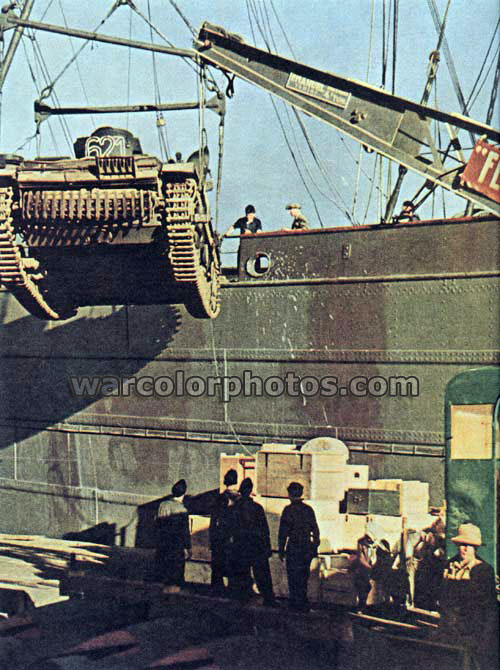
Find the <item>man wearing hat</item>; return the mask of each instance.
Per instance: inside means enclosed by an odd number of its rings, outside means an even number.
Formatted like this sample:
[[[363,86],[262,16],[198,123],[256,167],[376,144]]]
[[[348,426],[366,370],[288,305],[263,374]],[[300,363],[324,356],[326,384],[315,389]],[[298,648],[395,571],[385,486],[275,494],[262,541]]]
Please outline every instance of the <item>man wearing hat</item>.
[[[188,512],[183,502],[187,487],[186,481],[182,478],[172,486],[171,493],[160,505],[158,509],[156,526],[157,536],[156,559],[156,569],[157,579],[164,582],[167,587],[175,587],[179,588],[185,584],[184,575],[186,558],[191,558],[191,543]]]
[[[233,595],[243,601],[248,600],[252,594],[252,584],[251,571],[266,606],[274,606],[275,602],[269,562],[272,552],[269,528],[264,509],[261,505],[252,500],[251,496],[253,485],[251,478],[245,478],[241,483],[239,491],[240,496],[233,506],[232,558],[231,575],[233,579]]]
[[[293,219],[291,230],[304,230],[309,229],[309,224],[306,218],[301,211],[301,205],[297,203],[290,203],[286,207]]]
[[[291,482],[287,488],[290,504],[284,508],[280,521],[278,538],[279,546],[279,558],[283,561],[286,555],[286,562],[290,603],[291,607],[300,611],[308,611],[307,586],[312,558],[317,555],[317,550],[320,543],[320,535],[319,530],[313,509],[302,501],[303,485],[297,482]]]
[[[209,536],[211,553],[211,586],[215,595],[222,595],[224,591],[224,574],[228,577],[231,589],[231,576],[229,572],[229,561],[228,550],[233,527],[233,508],[240,495],[236,488],[238,476],[235,469],[229,469],[224,475],[224,490],[218,495],[210,516]]]
[[[400,213],[397,218],[397,222],[406,222],[419,221],[420,217],[415,213],[415,207],[412,201],[407,200],[403,202],[402,209]]]
[[[440,598],[440,607],[442,616],[441,631],[445,636],[465,646],[472,652],[476,667],[485,670],[498,667],[498,613],[495,586],[494,569],[477,555],[477,550],[482,544],[481,532],[479,527],[471,523],[465,523],[458,527],[458,533],[451,541],[458,546],[458,553],[447,562],[443,575],[443,582]]]

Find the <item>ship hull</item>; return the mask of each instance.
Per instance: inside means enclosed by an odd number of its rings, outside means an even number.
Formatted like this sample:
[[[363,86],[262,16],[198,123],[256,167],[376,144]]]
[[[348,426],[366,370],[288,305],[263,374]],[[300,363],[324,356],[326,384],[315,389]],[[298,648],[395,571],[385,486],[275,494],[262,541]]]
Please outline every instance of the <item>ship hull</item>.
[[[430,483],[431,504],[440,505],[444,494],[444,392],[449,380],[466,369],[498,363],[499,221],[488,217],[481,221],[432,222],[391,227],[374,227],[246,236],[241,243],[238,272],[222,285],[222,313],[214,322],[192,318],[182,306],[93,307],[81,309],[77,317],[60,324],[45,324],[32,318],[5,292],[0,292],[0,349],[2,357],[0,375],[0,491],[3,513],[2,530],[59,536],[106,524],[117,543],[139,544],[138,519],[145,504],[164,495],[175,480],[186,477],[191,494],[218,486],[220,453],[255,452],[266,440],[300,444],[317,435],[336,436],[348,445],[352,463],[370,464],[370,476],[423,480]],[[248,392],[226,397],[236,381],[197,396],[186,391],[187,379],[230,378],[243,381],[246,375],[263,380],[292,378],[337,379],[336,395],[312,394],[300,384],[280,394],[268,393],[256,398],[257,381]],[[172,394],[142,395],[134,391],[95,397],[76,395],[70,378],[95,377],[170,379],[177,385]],[[351,379],[415,378],[418,384],[417,394],[380,394],[352,395]],[[267,258],[262,270],[256,258]]]

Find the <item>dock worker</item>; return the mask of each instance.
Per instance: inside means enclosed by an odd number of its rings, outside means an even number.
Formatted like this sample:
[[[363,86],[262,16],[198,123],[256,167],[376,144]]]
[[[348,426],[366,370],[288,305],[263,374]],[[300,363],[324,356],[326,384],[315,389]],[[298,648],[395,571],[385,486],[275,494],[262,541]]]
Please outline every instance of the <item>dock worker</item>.
[[[458,549],[458,553],[448,560],[444,569],[442,587],[439,600],[442,617],[440,631],[445,637],[470,649],[477,670],[487,670],[498,667],[498,609],[495,588],[495,576],[493,567],[479,557],[477,551],[482,544],[481,529],[472,523],[464,523],[458,527],[458,534],[451,539]]]
[[[269,528],[264,508],[259,504],[252,500],[253,481],[249,478],[245,478],[241,483],[239,491],[241,497],[234,503],[234,523],[232,541],[232,576],[234,580],[234,597],[244,601],[248,600],[252,594],[253,581],[251,577],[252,572],[265,606],[273,607],[275,603],[269,560],[272,554]]]
[[[189,516],[183,501],[187,490],[186,480],[181,479],[172,486],[171,493],[160,505],[157,514],[156,533],[157,537],[156,550],[156,578],[172,590],[179,590],[185,583],[185,562],[187,558],[191,558],[191,540],[189,528]]]
[[[233,224],[229,228],[224,235],[222,239],[230,235],[237,229],[239,229],[240,235],[262,232],[262,224],[259,218],[256,217],[256,211],[254,205],[248,204],[245,208],[245,216],[240,218]]]
[[[305,230],[309,229],[309,224],[306,218],[303,214],[301,210],[301,205],[297,203],[292,203],[287,205],[285,209],[289,211],[290,215],[293,219],[291,230]]]
[[[229,543],[232,535],[233,521],[233,507],[240,495],[237,489],[238,476],[235,469],[230,469],[224,475],[224,489],[216,500],[210,518],[209,535],[211,554],[211,584],[214,595],[222,595],[224,591],[224,576],[228,576],[229,588],[231,588],[231,578],[229,560]]]
[[[415,206],[412,201],[408,200],[403,202],[402,209],[400,213],[397,218],[397,222],[408,222],[419,221],[420,217],[416,214],[415,210]]]
[[[287,489],[290,504],[284,508],[280,521],[278,537],[279,549],[279,557],[282,561],[286,558],[286,563],[290,603],[291,608],[300,611],[309,611],[309,606],[307,598],[307,586],[309,577],[311,560],[316,556],[320,542],[320,534],[314,511],[311,507],[302,501],[303,485],[297,482],[291,482]]]

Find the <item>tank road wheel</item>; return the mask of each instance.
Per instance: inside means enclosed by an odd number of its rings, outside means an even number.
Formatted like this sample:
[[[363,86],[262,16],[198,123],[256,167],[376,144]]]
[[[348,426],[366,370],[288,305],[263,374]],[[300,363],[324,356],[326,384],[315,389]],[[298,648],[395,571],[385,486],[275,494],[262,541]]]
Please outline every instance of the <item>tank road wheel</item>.
[[[220,272],[219,263],[214,259],[210,259],[207,268],[204,264],[200,263],[198,270],[198,275],[196,283],[196,292],[191,303],[186,306],[190,314],[197,318],[216,318],[220,311]]]

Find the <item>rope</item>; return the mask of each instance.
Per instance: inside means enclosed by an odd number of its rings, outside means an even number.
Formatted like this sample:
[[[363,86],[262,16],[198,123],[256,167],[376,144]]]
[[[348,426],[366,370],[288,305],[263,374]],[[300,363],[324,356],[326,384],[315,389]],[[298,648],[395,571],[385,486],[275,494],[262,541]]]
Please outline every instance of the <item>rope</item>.
[[[30,39],[35,60],[39,67],[42,78],[47,82],[50,80],[49,72],[41,51],[33,31],[32,31],[28,38]],[[70,133],[68,125],[64,117],[60,116],[58,120],[67,143],[71,152],[72,148]],[[59,105],[59,100],[55,91],[51,91],[49,95],[53,98],[57,105]],[[59,150],[52,129],[51,128],[52,140],[58,154]],[[42,94],[37,83],[35,83],[39,97]],[[38,137],[40,135],[38,127],[37,132]],[[24,34],[28,36],[28,31]]]

